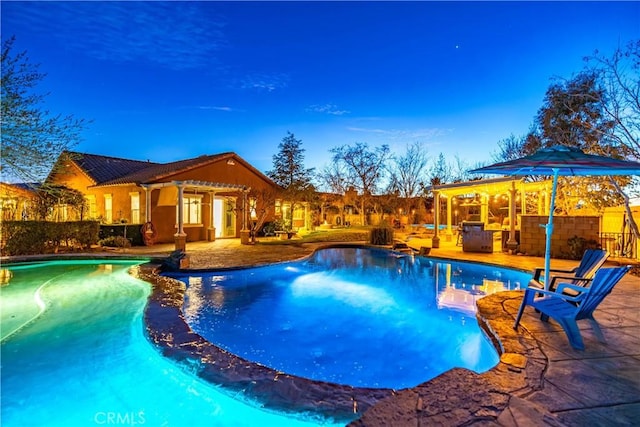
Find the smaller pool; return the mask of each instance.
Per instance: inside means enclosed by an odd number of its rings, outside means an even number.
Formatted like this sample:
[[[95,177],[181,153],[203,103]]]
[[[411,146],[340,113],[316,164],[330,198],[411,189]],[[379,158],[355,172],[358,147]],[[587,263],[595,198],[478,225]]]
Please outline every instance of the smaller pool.
[[[455,367],[462,367],[481,373],[498,363],[498,354],[477,323],[475,301],[485,295],[505,289],[517,289],[528,280],[529,274],[507,269],[471,263],[440,261],[431,258],[407,256],[387,251],[361,248],[333,248],[320,250],[307,260],[248,269],[169,275],[185,282],[187,287],[183,312],[192,329],[216,345],[244,358],[286,373],[312,379],[355,386],[398,389],[417,385]]]
[[[315,417],[305,418],[264,410],[238,393],[232,394],[205,382],[166,359],[148,342],[143,333],[142,315],[151,286],[130,276],[127,271],[141,261],[111,261],[65,261],[36,263],[28,265],[4,266],[0,302],[2,329],[1,413],[3,427],[124,425],[133,426],[314,426],[333,422]]]

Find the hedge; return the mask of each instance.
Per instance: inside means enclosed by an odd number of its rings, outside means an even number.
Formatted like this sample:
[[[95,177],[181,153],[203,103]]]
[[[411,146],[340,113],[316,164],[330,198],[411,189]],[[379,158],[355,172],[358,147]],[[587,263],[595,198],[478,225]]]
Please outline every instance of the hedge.
[[[370,232],[370,243],[373,245],[389,245],[393,243],[394,231],[389,227],[378,227],[376,228],[372,228]]]
[[[99,239],[100,240],[106,239],[112,237],[126,237],[130,241],[132,246],[143,246],[144,243],[141,231],[142,224],[100,224]]]
[[[2,221],[0,231],[0,255],[9,256],[54,253],[62,246],[72,249],[87,249],[98,242],[99,221],[82,221],[60,222],[36,221]]]

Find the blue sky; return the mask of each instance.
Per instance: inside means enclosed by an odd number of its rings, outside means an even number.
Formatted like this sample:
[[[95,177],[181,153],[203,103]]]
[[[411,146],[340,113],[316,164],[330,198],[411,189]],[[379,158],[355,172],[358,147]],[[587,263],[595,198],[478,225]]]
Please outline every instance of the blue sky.
[[[162,162],[233,150],[263,172],[272,168],[272,158],[287,131],[293,132],[306,150],[306,166],[320,169],[330,161],[329,148],[362,141],[374,146],[386,143],[397,153],[415,141],[423,143],[432,159],[443,153],[450,159],[457,155],[471,165],[490,160],[501,139],[526,133],[554,76],[566,78],[583,69],[583,58],[597,50],[608,55],[618,46],[640,37],[640,2],[102,2],[1,2],[2,39],[16,35],[15,52],[26,50],[32,63],[38,63],[47,76],[37,89],[49,93],[46,106],[50,111],[92,120],[77,151]]]

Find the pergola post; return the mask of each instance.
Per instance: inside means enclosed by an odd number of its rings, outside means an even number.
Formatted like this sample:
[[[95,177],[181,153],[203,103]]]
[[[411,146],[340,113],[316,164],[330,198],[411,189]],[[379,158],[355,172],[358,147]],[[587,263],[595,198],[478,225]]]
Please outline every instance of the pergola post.
[[[184,186],[180,184],[177,185],[178,191],[178,227],[177,232],[174,236],[175,246],[175,250],[186,251],[186,240],[187,236],[184,230],[184,214],[183,210],[184,190]]]
[[[516,251],[518,244],[516,237],[516,192],[515,181],[512,181],[512,186],[509,190],[509,237],[506,243],[507,249],[510,251]]]
[[[210,223],[207,232],[207,241],[215,241],[216,236],[215,221],[215,210],[214,206],[215,202],[215,192],[210,192]]]
[[[247,200],[247,196],[248,190],[243,191],[242,208],[241,210],[242,214],[242,228],[240,232],[241,244],[250,244],[250,231],[247,227],[248,207]]]
[[[432,248],[439,248],[440,246],[439,230],[440,204],[440,195],[439,191],[434,191],[434,236],[432,239]]]
[[[451,241],[452,239],[453,234],[452,227],[452,202],[453,196],[448,194],[447,199],[447,224],[446,241]]]
[[[152,189],[145,185],[142,185],[142,187],[145,191],[145,223],[151,222],[151,195]]]

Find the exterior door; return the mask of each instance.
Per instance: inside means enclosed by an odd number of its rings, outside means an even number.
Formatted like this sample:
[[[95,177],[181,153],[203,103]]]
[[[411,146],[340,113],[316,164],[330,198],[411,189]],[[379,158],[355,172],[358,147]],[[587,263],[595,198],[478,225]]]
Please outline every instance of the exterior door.
[[[214,226],[216,230],[215,234],[217,238],[236,237],[236,216],[235,214],[236,198],[216,198],[214,201]]]

